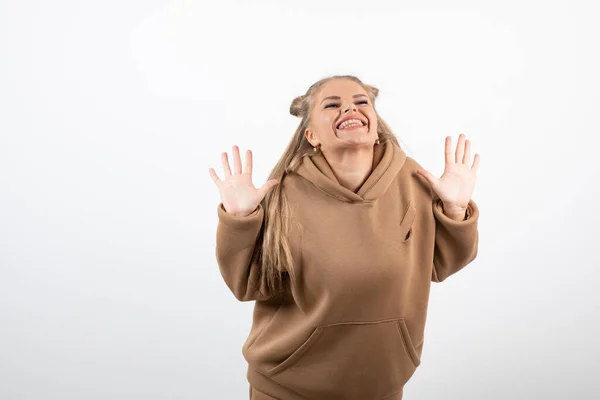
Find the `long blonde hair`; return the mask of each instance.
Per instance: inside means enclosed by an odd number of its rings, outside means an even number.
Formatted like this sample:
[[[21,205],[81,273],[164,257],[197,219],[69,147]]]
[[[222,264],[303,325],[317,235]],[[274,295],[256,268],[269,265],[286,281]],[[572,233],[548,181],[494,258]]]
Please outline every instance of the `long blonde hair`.
[[[268,179],[277,179],[280,183],[269,191],[261,203],[264,210],[264,228],[262,232],[262,244],[255,256],[259,257],[261,268],[261,279],[266,278],[267,290],[277,296],[282,294],[284,290],[283,281],[288,273],[294,279],[296,273],[292,258],[288,237],[290,216],[288,202],[282,190],[282,182],[288,172],[293,169],[302,158],[313,154],[313,147],[305,137],[304,132],[308,128],[316,93],[324,84],[333,79],[349,79],[361,85],[367,93],[373,106],[379,91],[376,87],[365,84],[355,76],[349,75],[335,75],[320,80],[310,86],[305,94],[297,97],[292,102],[290,108],[290,114],[302,118],[285,151],[270,173]],[[377,131],[380,143],[389,141],[399,146],[397,137],[376,111],[377,119]]]

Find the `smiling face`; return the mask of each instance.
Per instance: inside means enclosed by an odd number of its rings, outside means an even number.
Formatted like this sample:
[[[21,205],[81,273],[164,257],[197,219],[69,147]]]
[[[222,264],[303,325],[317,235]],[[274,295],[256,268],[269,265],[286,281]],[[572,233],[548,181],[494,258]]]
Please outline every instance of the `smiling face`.
[[[366,91],[359,83],[346,79],[333,79],[326,83],[320,90],[315,93],[309,126],[305,133],[306,138],[314,146],[320,144],[324,150],[372,146],[378,137],[377,132],[377,117],[372,103]]]

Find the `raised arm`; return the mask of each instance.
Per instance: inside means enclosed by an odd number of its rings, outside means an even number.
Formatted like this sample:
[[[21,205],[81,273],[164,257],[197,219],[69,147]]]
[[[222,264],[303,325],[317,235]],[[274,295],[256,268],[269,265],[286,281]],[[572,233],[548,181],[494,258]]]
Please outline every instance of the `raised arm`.
[[[216,256],[220,271],[227,285],[237,299],[241,301],[260,300],[269,299],[269,293],[265,293],[265,287],[259,287],[260,275],[261,270],[257,255],[261,245],[260,235],[263,228],[264,211],[261,202],[270,189],[280,182],[274,179],[269,180],[260,188],[255,188],[252,182],[252,152],[247,149],[245,169],[242,173],[241,160],[238,147],[233,145],[234,173],[231,172],[226,151],[222,155],[222,161],[225,178],[223,182],[210,167],[209,172],[220,192],[221,202],[218,206],[217,211],[219,219],[216,238]]]
[[[444,214],[442,201],[438,199],[434,199],[433,204],[433,211],[436,226],[433,268],[431,280],[434,282],[441,282],[451,275],[457,272],[467,265],[476,258],[478,250],[478,238],[479,240],[478,228],[479,209],[474,201],[470,200],[467,207],[465,218],[456,220]]]
[[[478,249],[478,231],[477,226],[479,215],[478,207],[471,198],[475,183],[480,158],[479,154],[475,154],[473,164],[469,166],[471,144],[464,134],[460,134],[456,150],[452,153],[452,139],[448,135],[445,140],[445,169],[443,174],[439,179],[429,172],[420,167],[417,172],[428,180],[434,194],[432,198],[432,204],[436,227],[434,258],[432,276],[432,282],[440,282],[464,267],[476,257]]]
[[[257,254],[261,246],[260,239],[264,214],[264,210],[260,203],[255,211],[246,216],[235,216],[228,213],[220,202],[217,210],[219,219],[216,238],[216,258],[222,276],[226,284],[237,299],[241,301],[262,300],[267,300],[271,296],[266,290],[266,285],[261,285],[260,272],[260,266],[257,260]]]

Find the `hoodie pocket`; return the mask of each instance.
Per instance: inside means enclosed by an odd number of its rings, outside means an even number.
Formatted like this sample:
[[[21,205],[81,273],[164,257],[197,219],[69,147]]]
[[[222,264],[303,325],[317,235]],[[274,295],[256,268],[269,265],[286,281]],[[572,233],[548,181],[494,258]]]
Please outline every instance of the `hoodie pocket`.
[[[374,322],[349,322],[320,326],[316,328],[304,343],[282,362],[264,373],[273,380],[307,398],[347,399],[351,400],[378,399],[399,392],[413,374],[421,362],[413,344],[405,320],[401,318]]]
[[[407,207],[405,211],[402,219],[399,225],[399,230],[400,234],[399,236],[402,242],[408,241],[412,235],[412,227],[416,214],[416,208],[412,200]]]

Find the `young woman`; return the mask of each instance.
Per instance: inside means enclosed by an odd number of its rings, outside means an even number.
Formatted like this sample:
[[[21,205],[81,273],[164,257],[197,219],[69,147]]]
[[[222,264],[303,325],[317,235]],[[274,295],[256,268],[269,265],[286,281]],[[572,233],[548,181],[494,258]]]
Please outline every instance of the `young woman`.
[[[456,151],[452,153],[450,136],[445,141],[445,171],[439,180],[402,151],[395,135],[375,110],[374,102],[379,90],[352,76],[334,76],[318,81],[292,102],[290,112],[301,121],[287,148],[264,185],[257,189],[252,182],[252,153],[247,149],[243,171],[238,146],[233,146],[233,173],[230,169],[227,152],[222,154],[224,181],[210,168],[210,173],[220,192],[221,202],[217,208],[219,220],[216,237],[216,258],[225,283],[239,301],[255,301],[252,329],[241,351],[247,361],[251,400],[398,400],[402,398],[403,388],[421,363],[430,282],[441,282],[470,263],[477,255],[479,209],[471,198],[479,162],[478,153],[470,167],[470,141],[460,134]]]

